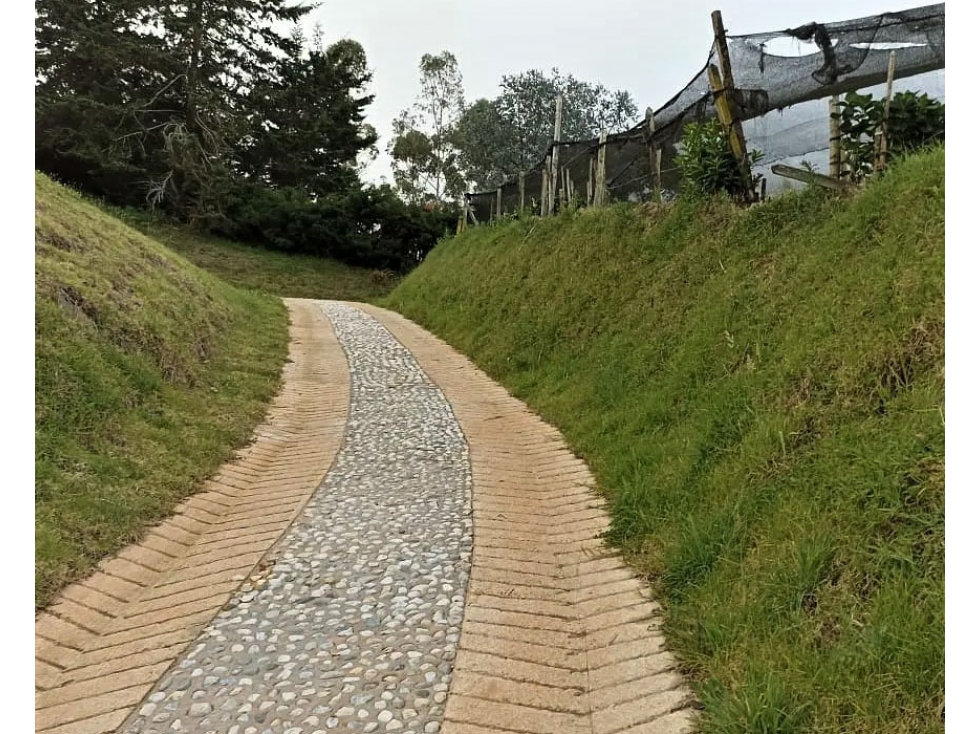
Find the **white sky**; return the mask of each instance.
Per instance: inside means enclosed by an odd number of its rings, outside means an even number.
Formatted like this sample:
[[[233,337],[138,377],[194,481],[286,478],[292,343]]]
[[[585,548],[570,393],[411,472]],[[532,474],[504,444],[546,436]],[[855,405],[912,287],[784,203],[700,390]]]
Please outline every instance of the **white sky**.
[[[385,149],[390,139],[392,119],[413,102],[419,90],[418,64],[423,53],[453,52],[458,60],[468,101],[496,95],[500,76],[536,68],[557,68],[582,80],[631,92],[641,113],[648,106],[658,108],[684,86],[703,65],[712,44],[710,12],[720,7],[728,33],[741,34],[794,27],[813,21],[839,21],[929,4],[927,0],[758,0],[655,2],[648,0],[563,0],[559,3],[530,0],[494,0],[488,3],[465,0],[326,0],[308,16],[305,25],[321,24],[327,42],[349,37],[362,43],[374,75],[371,89],[376,99],[368,109],[368,121],[379,131],[379,156],[366,171],[367,178],[376,182],[391,172]]]

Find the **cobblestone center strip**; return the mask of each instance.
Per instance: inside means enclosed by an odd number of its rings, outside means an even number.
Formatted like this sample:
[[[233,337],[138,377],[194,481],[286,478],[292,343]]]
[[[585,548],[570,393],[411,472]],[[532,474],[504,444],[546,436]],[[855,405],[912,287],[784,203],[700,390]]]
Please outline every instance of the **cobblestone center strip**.
[[[359,309],[328,302],[323,307],[347,356],[352,381],[346,438],[334,464],[297,520],[262,564],[267,570],[251,576],[122,727],[127,734],[159,734],[183,731],[237,734],[311,734],[329,731],[428,733],[439,732],[459,638],[472,548],[471,481],[467,444],[445,396],[424,374],[412,356],[379,322]]]

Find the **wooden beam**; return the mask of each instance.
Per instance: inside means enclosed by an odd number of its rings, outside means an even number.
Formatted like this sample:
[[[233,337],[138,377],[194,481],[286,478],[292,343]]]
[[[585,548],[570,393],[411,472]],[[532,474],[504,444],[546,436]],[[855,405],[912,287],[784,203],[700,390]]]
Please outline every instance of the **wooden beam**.
[[[525,205],[525,174],[522,170],[518,177],[519,201],[519,211],[522,215]]]
[[[750,165],[747,158],[746,146],[741,127],[734,114],[731,97],[727,92],[718,68],[711,63],[708,68],[709,79],[714,95],[714,103],[720,120],[727,133],[731,150],[737,162],[746,198],[749,202],[754,200],[753,182]]]
[[[780,164],[775,164],[770,168],[774,174],[805,183],[813,184],[838,191],[846,191],[852,187],[848,183],[825,175],[798,168],[787,166]]]
[[[718,67],[711,65],[708,70],[716,104],[719,98],[724,98],[729,120],[725,125],[728,132],[732,150],[736,158],[742,177],[745,194],[749,202],[754,200],[755,195],[750,163],[747,156],[747,148],[742,126],[740,105],[736,101],[736,90],[721,12],[715,9],[711,16],[715,39]],[[710,73],[713,67],[714,73]]]
[[[502,219],[502,187],[498,187],[496,194],[496,219]]]

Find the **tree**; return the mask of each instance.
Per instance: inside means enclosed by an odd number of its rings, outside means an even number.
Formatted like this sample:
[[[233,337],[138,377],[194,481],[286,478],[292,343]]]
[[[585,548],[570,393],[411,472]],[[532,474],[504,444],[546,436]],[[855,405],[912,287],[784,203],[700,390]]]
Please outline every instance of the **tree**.
[[[419,65],[421,91],[414,105],[400,114],[393,124],[394,137],[388,149],[394,161],[393,171],[396,188],[410,201],[421,201],[428,198],[444,202],[461,194],[464,184],[458,168],[457,152],[453,143],[453,135],[464,106],[462,78],[454,55],[446,51],[438,55],[424,54]]]
[[[144,107],[152,101],[153,90],[164,84],[166,60],[163,40],[142,30],[152,11],[148,0],[38,0],[36,5],[35,112],[35,146],[37,167],[77,186],[129,202],[146,177],[143,151],[129,145],[126,134],[133,129],[130,111]]]
[[[358,186],[357,156],[375,143],[377,135],[365,122],[364,108],[374,99],[363,90],[371,78],[362,46],[353,40],[341,40],[324,49],[318,36],[313,40],[316,45],[307,51],[298,46],[297,51],[279,62],[277,76],[259,82],[249,94],[248,103],[251,110],[247,127],[249,132],[239,143],[236,155],[238,170],[248,176],[272,186],[301,188],[311,197],[320,197]]]
[[[220,210],[232,176],[231,150],[247,132],[250,89],[277,76],[279,60],[296,52],[296,40],[281,28],[297,21],[309,10],[288,0],[193,0],[155,3],[148,0],[39,0],[36,21],[36,111],[38,167],[127,204],[148,193],[186,218],[205,217]]]
[[[295,5],[288,0],[189,0],[157,4],[156,26],[168,42],[168,48],[176,66],[172,94],[167,94],[173,113],[162,128],[164,140],[165,169],[154,185],[153,192],[158,199],[168,199],[177,210],[191,219],[221,216],[221,201],[228,188],[231,175],[231,151],[236,142],[247,133],[249,90],[278,76],[280,58],[297,55],[299,43],[294,35],[279,29],[297,22],[311,9],[307,6]]]
[[[549,76],[537,69],[514,75],[504,75],[500,84],[501,92],[494,100],[481,99],[468,106],[461,117],[453,138],[460,151],[460,165],[468,179],[479,189],[493,189],[507,179],[532,168],[541,160],[553,139],[555,100],[559,94],[564,96],[562,138],[567,140],[595,138],[601,131],[614,132],[628,128],[639,113],[629,92],[609,90],[600,84],[589,84],[552,68]]]

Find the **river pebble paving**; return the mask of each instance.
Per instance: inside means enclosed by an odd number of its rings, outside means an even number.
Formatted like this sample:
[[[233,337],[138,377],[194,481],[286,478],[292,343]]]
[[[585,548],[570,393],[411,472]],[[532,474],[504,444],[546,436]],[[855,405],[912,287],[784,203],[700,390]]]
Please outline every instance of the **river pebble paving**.
[[[172,734],[178,732],[225,734],[324,734],[333,731],[433,734],[439,731],[459,637],[472,548],[471,479],[467,443],[445,397],[424,374],[412,356],[378,321],[356,308],[339,303],[322,302],[350,365],[351,405],[344,443],[334,464],[295,523],[251,576],[122,727],[125,734]]]

